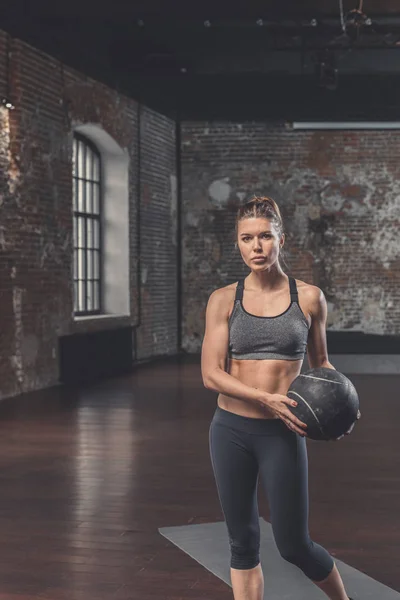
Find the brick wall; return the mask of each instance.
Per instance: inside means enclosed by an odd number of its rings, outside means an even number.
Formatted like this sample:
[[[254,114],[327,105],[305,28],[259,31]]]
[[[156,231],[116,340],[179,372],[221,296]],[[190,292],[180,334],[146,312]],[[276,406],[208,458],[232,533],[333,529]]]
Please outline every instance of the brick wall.
[[[9,75],[13,100],[17,108],[13,111],[0,110],[0,398],[58,383],[58,337],[76,332],[91,331],[125,325],[137,326],[137,359],[177,352],[176,283],[175,122],[92,80],[17,39],[12,39]],[[103,127],[130,156],[130,271],[131,317],[74,322],[72,311],[72,123],[95,123]],[[6,90],[7,71],[5,58],[0,63],[0,90]],[[0,57],[5,57],[6,34],[0,31]]]
[[[142,139],[141,148],[141,229],[140,236],[141,258],[141,326],[137,328],[139,358],[173,353],[177,351],[178,337],[177,310],[177,201],[175,123],[161,115],[147,109],[142,113],[141,124]]]
[[[297,278],[318,286],[323,290],[328,301],[328,328],[334,330],[386,334],[400,334],[400,251],[398,237],[400,218],[400,131],[295,131],[286,126],[263,123],[184,122],[182,129],[182,216],[183,346],[187,351],[196,352],[200,350],[204,327],[204,313],[209,294],[215,289],[233,282],[249,272],[234,247],[234,218],[238,203],[255,192],[273,196],[281,207],[286,228],[286,253],[288,267],[282,267]]]

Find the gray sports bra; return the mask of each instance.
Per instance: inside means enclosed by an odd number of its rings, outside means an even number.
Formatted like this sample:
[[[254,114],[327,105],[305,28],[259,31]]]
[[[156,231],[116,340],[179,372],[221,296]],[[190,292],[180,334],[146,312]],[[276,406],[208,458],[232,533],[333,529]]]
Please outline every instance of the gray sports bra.
[[[291,301],[289,307],[279,315],[271,317],[262,317],[250,314],[243,308],[243,300],[244,280],[240,280],[237,285],[234,307],[229,320],[229,339],[228,356],[235,359],[246,360],[280,359],[287,360],[300,360],[304,358],[308,338],[309,324],[298,303],[298,293],[295,278],[289,277]]]

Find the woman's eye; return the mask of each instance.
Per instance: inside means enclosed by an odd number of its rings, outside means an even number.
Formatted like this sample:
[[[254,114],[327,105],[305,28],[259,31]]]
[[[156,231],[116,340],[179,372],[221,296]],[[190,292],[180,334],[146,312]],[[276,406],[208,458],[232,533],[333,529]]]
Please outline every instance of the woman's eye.
[[[271,238],[271,235],[269,234],[263,234],[263,237],[266,238]],[[247,242],[250,238],[248,237],[244,237],[246,238],[242,238],[242,241]]]

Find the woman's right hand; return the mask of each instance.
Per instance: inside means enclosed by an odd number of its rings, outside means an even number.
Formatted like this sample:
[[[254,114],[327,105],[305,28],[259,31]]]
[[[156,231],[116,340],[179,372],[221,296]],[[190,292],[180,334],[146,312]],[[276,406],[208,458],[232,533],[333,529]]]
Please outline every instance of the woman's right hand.
[[[269,394],[264,403],[264,404],[273,414],[283,420],[289,429],[299,434],[303,437],[307,437],[305,430],[308,426],[298,419],[287,407],[287,405],[293,406],[297,406],[297,402],[284,395],[278,394]]]

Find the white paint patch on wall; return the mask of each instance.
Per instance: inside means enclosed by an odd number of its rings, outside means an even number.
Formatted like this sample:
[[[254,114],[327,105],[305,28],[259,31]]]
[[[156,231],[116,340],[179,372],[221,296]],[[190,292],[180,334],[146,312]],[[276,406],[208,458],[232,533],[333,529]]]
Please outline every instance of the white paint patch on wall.
[[[148,275],[148,268],[146,265],[142,264],[141,267],[141,284],[144,285],[146,284]]]
[[[386,317],[386,310],[380,301],[376,300],[366,300],[361,308],[361,316],[362,330],[364,333],[377,334],[382,334],[382,322],[384,322]]]
[[[23,332],[22,311],[22,302],[24,290],[15,286],[13,289],[13,306],[15,329],[14,328],[15,353],[9,358],[17,380],[22,386],[23,380],[23,372],[22,349]]]
[[[199,212],[195,212],[191,210],[187,212],[186,217],[186,224],[197,228],[199,224],[200,220],[200,214]]]
[[[208,189],[209,196],[214,206],[220,209],[226,208],[225,207],[232,191],[231,187],[228,183],[230,177],[225,177],[225,178],[217,180],[211,183]]]
[[[333,188],[329,185],[323,189],[320,194],[321,202],[322,207],[326,210],[328,210],[331,212],[336,212],[341,210],[345,201],[339,189]]]
[[[368,252],[379,258],[384,268],[389,268],[391,261],[400,258],[399,230],[400,206],[400,183],[388,169],[385,165],[377,165],[375,169],[368,166],[343,165],[337,167],[335,179],[331,181],[321,177],[313,170],[296,168],[294,165],[287,171],[291,174],[281,183],[283,188],[291,199],[296,198],[296,188],[298,196],[305,179],[312,183],[312,187],[319,196],[321,203],[321,208],[332,213],[340,211],[345,215],[356,216],[366,216],[370,215],[374,222],[375,229],[371,242],[368,246]],[[339,189],[347,186],[360,186],[364,192],[362,198],[344,198]],[[382,192],[375,183],[378,177],[385,190],[384,203],[376,203],[376,196]],[[305,213],[296,205],[295,218],[304,225]],[[306,230],[295,228],[302,238],[299,242],[304,242],[306,238]],[[312,206],[310,218],[317,218],[317,210]],[[304,192],[300,192],[300,196],[304,203]],[[314,200],[310,197],[310,205],[314,204]]]
[[[0,226],[0,248],[3,252],[4,251],[7,249],[7,245],[5,237],[5,228],[4,226]]]
[[[194,353],[198,352],[200,347],[201,347],[201,340],[192,335],[185,335],[183,336],[182,345],[188,353]]]
[[[211,273],[211,265],[205,260],[204,260],[200,262],[199,267],[199,272],[204,275]]]
[[[22,348],[23,362],[25,366],[30,366],[35,364],[38,355],[39,349],[39,345],[37,337],[32,334],[28,334],[23,340]]]
[[[384,205],[371,208],[371,216],[376,224],[376,230],[371,239],[368,250],[374,256],[378,257],[384,268],[389,268],[391,261],[399,259],[400,255],[399,230],[400,208],[400,183],[392,181],[392,189],[385,194],[385,203]]]
[[[347,290],[337,289],[335,302],[327,302],[328,310],[328,315],[327,326],[333,330],[338,331],[342,330],[351,331],[362,331],[367,334],[382,334],[382,323],[386,321],[387,309],[394,305],[389,293],[378,287],[372,288],[367,284],[364,286],[354,286]],[[351,327],[349,327],[347,316],[339,309],[347,302],[351,302],[356,310],[357,318],[357,322]]]

